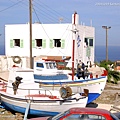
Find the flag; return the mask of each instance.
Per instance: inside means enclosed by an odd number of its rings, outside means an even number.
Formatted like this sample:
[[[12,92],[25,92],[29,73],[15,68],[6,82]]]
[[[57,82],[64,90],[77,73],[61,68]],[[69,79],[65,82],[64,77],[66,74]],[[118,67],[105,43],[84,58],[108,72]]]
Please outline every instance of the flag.
[[[80,45],[81,40],[79,35],[78,34],[77,41],[77,47],[81,46]]]

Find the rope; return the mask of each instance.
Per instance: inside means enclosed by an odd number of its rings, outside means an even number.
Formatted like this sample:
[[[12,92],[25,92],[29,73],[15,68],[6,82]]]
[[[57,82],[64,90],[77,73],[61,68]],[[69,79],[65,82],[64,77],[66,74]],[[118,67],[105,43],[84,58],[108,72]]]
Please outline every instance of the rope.
[[[7,80],[6,80],[0,77],[0,80],[7,82],[9,81]]]

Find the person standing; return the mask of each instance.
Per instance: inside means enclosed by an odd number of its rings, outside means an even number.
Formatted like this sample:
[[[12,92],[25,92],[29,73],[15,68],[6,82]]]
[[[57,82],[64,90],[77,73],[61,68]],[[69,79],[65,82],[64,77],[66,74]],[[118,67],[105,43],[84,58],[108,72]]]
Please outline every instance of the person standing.
[[[85,75],[84,71],[85,69],[85,65],[80,59],[79,62],[77,66],[77,76],[79,80],[81,76],[82,77],[84,78],[82,79],[85,79]]]
[[[84,72],[85,69],[85,65],[82,61],[82,68]]]
[[[84,80],[85,78],[85,65],[82,61],[82,76]]]

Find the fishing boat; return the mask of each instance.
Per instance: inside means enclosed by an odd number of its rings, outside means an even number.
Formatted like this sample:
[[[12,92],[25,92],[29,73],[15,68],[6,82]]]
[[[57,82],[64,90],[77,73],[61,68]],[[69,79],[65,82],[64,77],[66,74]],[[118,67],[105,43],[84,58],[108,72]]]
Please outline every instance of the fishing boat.
[[[81,59],[78,57],[79,58],[75,58],[75,47],[77,43],[76,41],[75,43],[76,37],[76,33],[78,32],[76,20],[77,20],[77,13],[75,12],[73,16],[72,33],[73,38],[72,43],[72,48],[71,61],[72,67],[71,73],[64,71],[57,70],[55,63],[52,60],[52,62],[44,60],[45,61],[39,61],[34,62],[34,76],[35,82],[39,82],[40,86],[41,86],[50,90],[58,90],[63,86],[69,86],[72,90],[75,93],[80,92],[80,93],[84,91],[84,89],[88,89],[89,91],[88,97],[88,101],[87,103],[93,102],[95,100],[100,96],[105,87],[107,79],[107,72],[105,69],[98,67],[97,66],[88,68],[83,71],[79,71],[78,67],[77,70],[77,74],[75,74],[75,59],[77,59],[78,62]],[[88,54],[88,58],[89,58],[91,57]],[[63,59],[64,61],[64,56]],[[77,50],[76,52],[78,52]],[[90,63],[90,59],[89,60]]]
[[[63,109],[66,110],[74,106],[84,107],[86,106],[88,98],[88,92],[89,92],[86,88],[84,94],[74,93],[72,91],[70,87],[60,87],[62,88],[58,91],[59,90],[49,90],[42,88],[41,88],[39,84],[34,82],[33,75],[33,70],[31,69],[25,69],[17,67],[13,67],[15,68],[11,68],[9,74],[8,82],[7,82],[2,79],[1,78],[0,87],[0,99],[1,103],[5,108],[16,111],[17,112],[24,113],[28,115],[45,116],[53,116],[63,111]]]
[[[89,89],[88,100],[87,104],[95,100],[100,96],[104,89],[106,84],[107,78],[107,71],[103,68],[95,66],[95,67],[88,68],[88,71],[85,72],[85,76],[84,79],[81,73],[81,76],[78,80],[77,74],[75,74],[74,79],[73,81],[71,73],[68,73],[71,71],[62,70],[58,70],[56,66],[56,62],[55,61],[39,60],[35,62],[34,63],[34,78],[35,82],[39,83],[40,85],[41,86],[47,89],[52,90],[58,90],[63,86],[67,86],[71,87],[71,88],[74,93],[81,92],[79,93],[83,92],[84,89]]]

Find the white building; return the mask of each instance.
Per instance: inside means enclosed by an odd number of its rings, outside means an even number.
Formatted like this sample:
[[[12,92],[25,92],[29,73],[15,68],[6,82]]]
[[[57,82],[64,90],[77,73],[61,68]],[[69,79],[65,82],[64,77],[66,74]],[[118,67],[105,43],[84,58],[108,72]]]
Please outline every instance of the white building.
[[[50,56],[63,56],[64,59],[67,56],[71,56],[68,66],[71,66],[72,58],[73,44],[73,40],[75,40],[74,63],[76,64],[80,60],[84,62],[86,65],[87,61],[88,61],[94,62],[94,58],[95,38],[95,31],[94,27],[81,25],[79,23],[79,17],[76,13],[72,15],[72,23],[68,24],[61,24],[63,23],[55,24],[44,24],[36,23],[32,24],[32,55],[35,56],[47,55]],[[5,55],[8,56],[30,56],[30,44],[29,23],[25,24],[15,24],[5,25]]]

